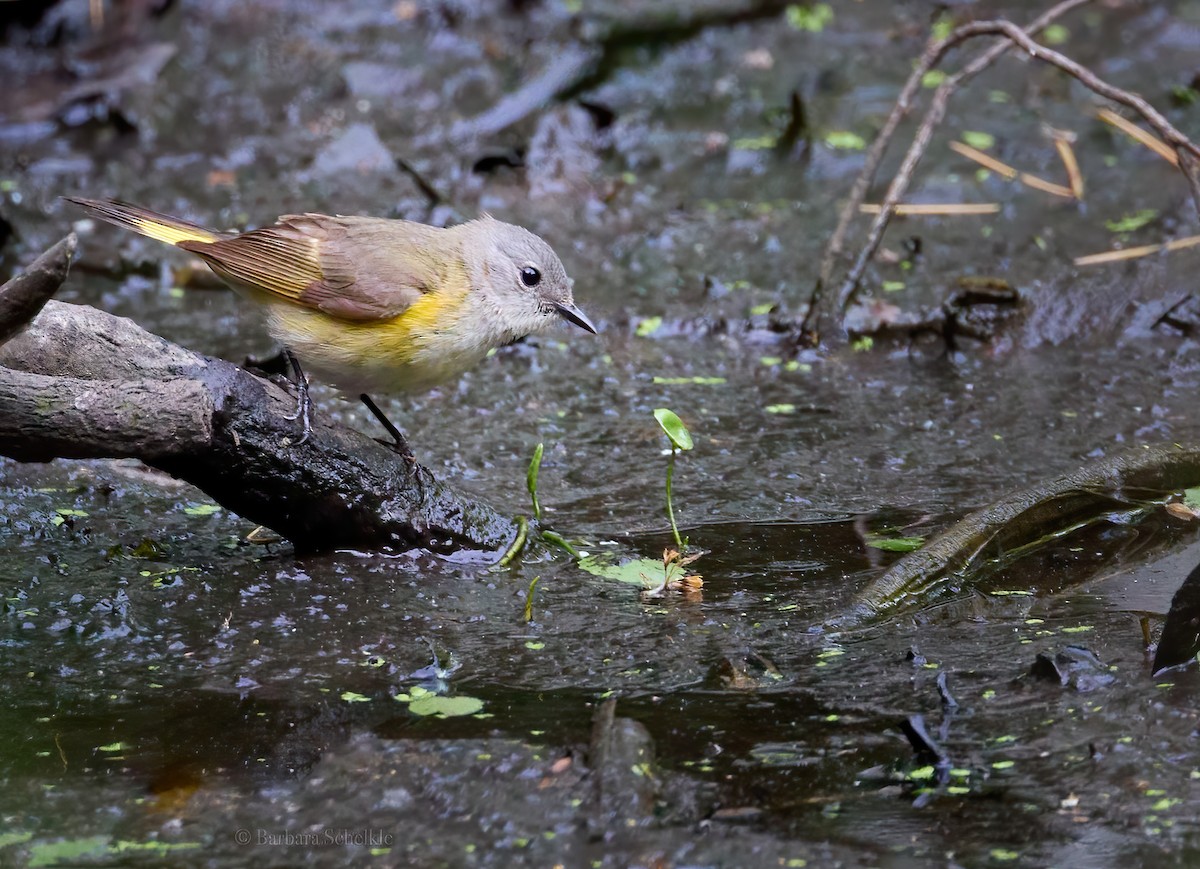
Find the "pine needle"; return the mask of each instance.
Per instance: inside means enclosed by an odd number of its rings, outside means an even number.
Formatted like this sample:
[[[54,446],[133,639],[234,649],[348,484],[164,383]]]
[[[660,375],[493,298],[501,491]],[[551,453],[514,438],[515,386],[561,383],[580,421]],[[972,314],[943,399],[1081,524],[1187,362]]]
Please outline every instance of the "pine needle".
[[[1098,117],[1156,153],[1174,166],[1178,167],[1178,158],[1173,149],[1159,138],[1144,130],[1108,108],[1103,108],[1098,113]]]
[[[1077,266],[1095,265],[1144,257],[1161,252],[1168,252],[1200,245],[1200,234],[1170,241],[1162,244],[1147,245],[1103,252],[1075,258],[1073,263]]]
[[[921,203],[917,204],[900,204],[895,207],[895,214],[902,216],[950,216],[994,214],[1000,212],[1000,205],[996,203],[967,204],[963,203],[936,203],[930,204]],[[880,204],[862,204],[859,212],[866,214],[878,214],[881,208]]]

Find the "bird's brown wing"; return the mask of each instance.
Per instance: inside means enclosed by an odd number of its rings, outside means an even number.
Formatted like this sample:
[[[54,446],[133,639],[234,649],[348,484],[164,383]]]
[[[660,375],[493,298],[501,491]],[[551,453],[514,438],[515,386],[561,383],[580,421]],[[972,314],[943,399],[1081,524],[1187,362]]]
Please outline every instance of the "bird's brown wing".
[[[430,242],[426,235],[439,230],[406,222],[306,214],[282,216],[275,225],[217,241],[181,241],[176,245],[201,257],[224,279],[237,286],[304,307],[312,308],[345,320],[367,322],[398,317],[437,282],[436,260],[429,256]]]

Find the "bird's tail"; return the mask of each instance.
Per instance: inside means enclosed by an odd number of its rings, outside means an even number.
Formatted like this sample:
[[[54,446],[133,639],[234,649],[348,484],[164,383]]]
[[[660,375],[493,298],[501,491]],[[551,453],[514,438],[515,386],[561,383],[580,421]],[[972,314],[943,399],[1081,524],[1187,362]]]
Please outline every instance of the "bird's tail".
[[[124,227],[164,243],[175,245],[185,241],[214,242],[220,240],[224,235],[198,225],[117,200],[98,200],[70,197],[63,197],[68,201],[81,207],[91,215],[107,222]]]

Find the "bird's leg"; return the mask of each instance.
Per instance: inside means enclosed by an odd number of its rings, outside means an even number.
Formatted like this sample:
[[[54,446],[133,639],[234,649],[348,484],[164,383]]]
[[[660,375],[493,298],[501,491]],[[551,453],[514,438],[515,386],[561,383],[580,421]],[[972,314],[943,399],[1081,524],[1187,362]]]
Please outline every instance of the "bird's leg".
[[[413,465],[417,464],[415,457],[405,437],[367,393],[360,394],[360,400],[375,417],[390,435],[393,439],[392,449]]]
[[[295,378],[297,390],[297,409],[295,414],[284,417],[289,420],[300,420],[302,425],[302,434],[296,445],[304,444],[311,433],[312,400],[309,391],[308,379],[295,355],[285,347],[282,352],[290,366]]]
[[[405,460],[409,467],[411,473],[415,475],[419,499],[424,502],[425,494],[425,483],[422,474],[429,477],[430,482],[434,481],[431,473],[418,463],[408,443],[406,438],[384,413],[375,403],[368,394],[364,393],[359,396],[361,401],[393,438],[393,443],[387,445]]]

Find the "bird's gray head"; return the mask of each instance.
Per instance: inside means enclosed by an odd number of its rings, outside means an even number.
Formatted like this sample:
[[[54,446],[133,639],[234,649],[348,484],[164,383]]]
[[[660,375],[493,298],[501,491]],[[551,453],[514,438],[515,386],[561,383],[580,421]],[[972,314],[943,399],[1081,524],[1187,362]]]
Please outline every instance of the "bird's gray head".
[[[545,241],[528,230],[486,216],[455,228],[464,235],[462,247],[473,289],[482,291],[501,327],[514,338],[542,331],[556,322],[566,321],[595,334],[596,328],[573,301],[573,282],[567,275],[559,258]]]

